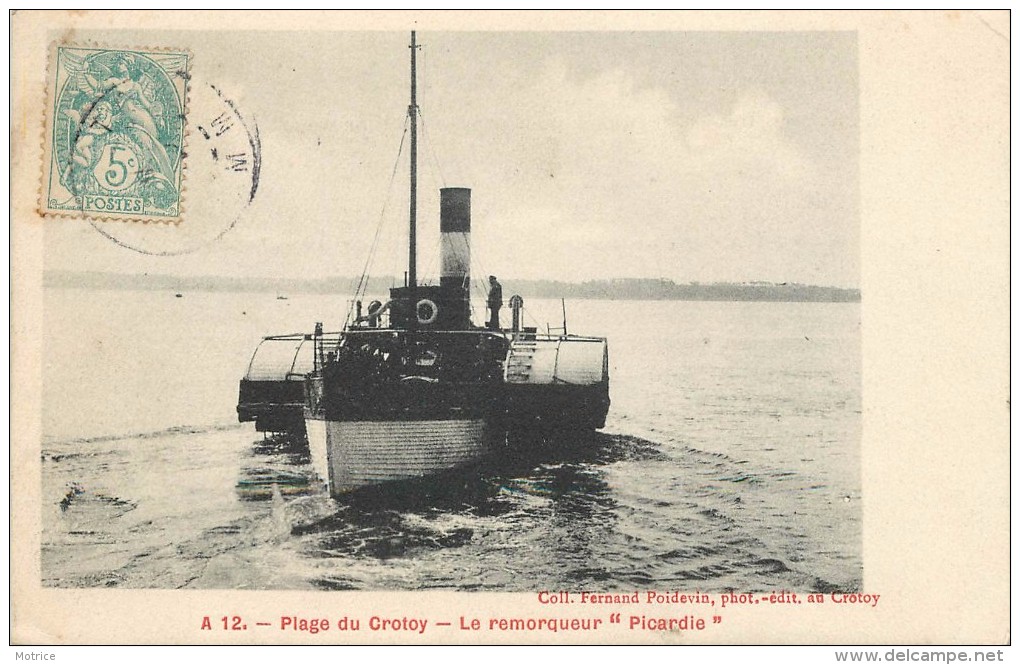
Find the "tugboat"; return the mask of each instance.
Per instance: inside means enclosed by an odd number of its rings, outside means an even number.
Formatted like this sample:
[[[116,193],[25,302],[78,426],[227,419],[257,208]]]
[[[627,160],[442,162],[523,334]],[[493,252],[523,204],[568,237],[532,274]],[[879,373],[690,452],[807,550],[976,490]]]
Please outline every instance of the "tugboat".
[[[299,430],[296,385],[303,380],[302,417],[313,465],[334,497],[362,488],[433,476],[479,462],[497,446],[506,446],[516,432],[551,429],[592,430],[603,427],[610,402],[607,339],[566,334],[542,334],[521,325],[522,298],[512,297],[513,325],[510,329],[485,328],[472,324],[470,301],[471,189],[456,187],[440,189],[441,272],[439,285],[419,284],[416,269],[417,174],[416,34],[411,32],[409,252],[406,284],[390,289],[388,303],[373,301],[364,315],[358,300],[355,314],[339,333],[324,333],[319,323],[313,334],[266,337],[260,345],[240,386],[239,420],[255,420],[258,430]]]

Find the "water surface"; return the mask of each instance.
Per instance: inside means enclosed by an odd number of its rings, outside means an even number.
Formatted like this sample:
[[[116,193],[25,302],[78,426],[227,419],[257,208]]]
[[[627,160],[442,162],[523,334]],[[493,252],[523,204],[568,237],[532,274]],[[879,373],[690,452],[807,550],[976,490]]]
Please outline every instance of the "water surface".
[[[609,336],[612,405],[606,429],[592,436],[527,442],[476,470],[392,495],[368,496],[337,502],[324,493],[302,441],[264,436],[236,420],[237,383],[261,334],[311,331],[316,320],[335,328],[347,309],[343,298],[298,295],[185,293],[47,289],[42,458],[42,582],[55,587],[294,589],[624,590],[662,588],[718,591],[857,589],[862,579],[860,463],[860,308],[859,304],[576,301],[567,305],[570,332]],[[527,302],[527,323],[560,325],[560,302]]]

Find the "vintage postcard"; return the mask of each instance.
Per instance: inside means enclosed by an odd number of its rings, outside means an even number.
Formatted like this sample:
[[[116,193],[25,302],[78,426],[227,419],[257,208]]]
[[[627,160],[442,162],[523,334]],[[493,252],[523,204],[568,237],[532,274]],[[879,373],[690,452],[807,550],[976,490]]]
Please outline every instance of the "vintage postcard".
[[[1009,15],[1005,12],[816,12],[248,13],[244,12],[16,12],[11,16],[12,324],[12,640],[18,645],[131,644],[946,644],[997,647],[1009,644]]]

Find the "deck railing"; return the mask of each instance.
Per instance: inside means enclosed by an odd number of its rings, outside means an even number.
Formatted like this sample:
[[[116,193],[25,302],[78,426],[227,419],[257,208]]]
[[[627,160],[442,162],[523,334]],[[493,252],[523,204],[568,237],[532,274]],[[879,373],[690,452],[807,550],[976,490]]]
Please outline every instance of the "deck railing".
[[[246,376],[248,380],[279,380],[278,375],[282,374],[285,380],[294,380],[321,368],[331,353],[337,353],[346,339],[355,339],[359,337],[391,338],[407,334],[408,330],[385,328],[367,328],[349,328],[343,331],[317,331],[313,333],[292,333],[267,336],[262,339],[251,359]],[[604,342],[606,338],[572,334],[553,334],[529,330],[519,331],[476,328],[468,330],[419,330],[412,333],[419,338],[431,338],[468,335],[502,339],[511,342]],[[281,372],[259,367],[257,361],[269,344],[287,343],[293,344],[293,352],[282,354],[277,368],[282,367],[284,360],[289,360],[287,371]],[[311,358],[303,358],[303,352],[310,353]]]

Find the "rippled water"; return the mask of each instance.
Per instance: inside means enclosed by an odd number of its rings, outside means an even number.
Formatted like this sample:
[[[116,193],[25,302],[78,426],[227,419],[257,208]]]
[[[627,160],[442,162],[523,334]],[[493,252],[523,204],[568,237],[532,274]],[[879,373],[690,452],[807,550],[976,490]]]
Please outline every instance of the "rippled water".
[[[860,403],[860,308],[857,304],[568,302],[570,331],[609,336],[613,403],[605,432],[571,440],[523,441],[478,469],[392,492],[334,501],[320,488],[303,442],[262,435],[235,421],[236,384],[260,335],[311,329],[316,320],[337,321],[346,303],[338,297],[231,294],[78,291],[51,289],[46,292],[47,349],[42,441],[42,584],[59,587],[302,589],[626,590],[666,586],[704,591],[788,589],[856,589],[861,582]],[[559,322],[559,302],[527,303],[531,323]]]

